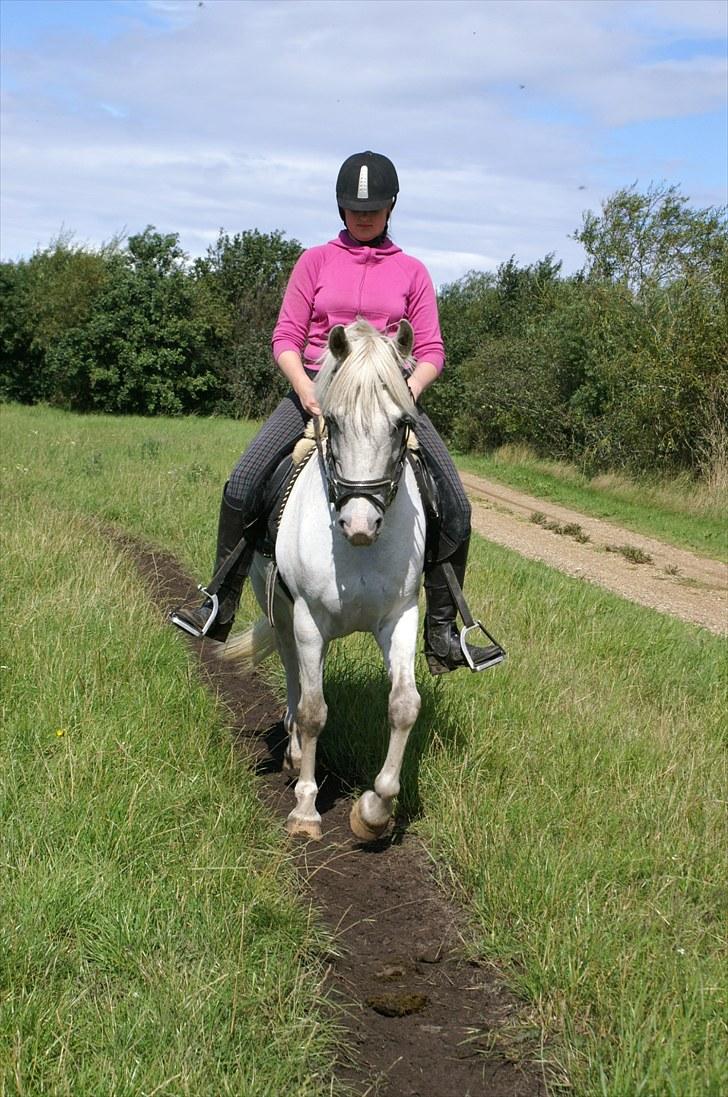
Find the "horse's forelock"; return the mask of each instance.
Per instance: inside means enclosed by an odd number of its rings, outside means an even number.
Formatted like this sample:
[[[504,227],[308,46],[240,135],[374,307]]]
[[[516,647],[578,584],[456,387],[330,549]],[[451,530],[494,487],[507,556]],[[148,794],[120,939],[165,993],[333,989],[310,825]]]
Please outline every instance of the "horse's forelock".
[[[325,353],[317,384],[319,400],[324,415],[352,417],[364,425],[370,422],[375,414],[382,409],[382,394],[385,390],[400,412],[406,414],[412,413],[412,398],[402,372],[402,362],[393,340],[384,335],[366,321],[358,320],[347,326],[345,330],[350,349],[349,355],[343,360],[336,359],[330,349]],[[406,362],[404,368],[411,367],[411,362]]]

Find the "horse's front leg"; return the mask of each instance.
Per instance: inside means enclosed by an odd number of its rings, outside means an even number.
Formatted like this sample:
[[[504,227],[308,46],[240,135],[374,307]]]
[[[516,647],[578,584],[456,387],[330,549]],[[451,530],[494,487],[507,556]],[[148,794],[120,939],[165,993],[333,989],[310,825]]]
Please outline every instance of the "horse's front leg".
[[[287,821],[287,832],[292,835],[302,835],[316,839],[321,839],[321,818],[316,808],[317,785],[315,778],[316,749],[318,737],[326,723],[327,709],[323,693],[323,666],[326,649],[326,644],[307,607],[298,602],[294,609],[294,634],[298,659],[300,694],[297,707],[295,721],[301,748],[299,777],[295,785],[296,807],[289,815]]]
[[[287,603],[275,616],[275,625],[280,656],[285,670],[287,697],[287,704],[283,721],[287,739],[283,762],[283,769],[294,774],[299,772],[301,758],[301,743],[296,720],[296,716],[300,695],[299,667],[293,629],[291,605]]]
[[[415,603],[397,619],[384,625],[377,636],[389,673],[391,684],[389,708],[390,742],[385,762],[374,783],[374,790],[365,792],[353,805],[350,815],[350,827],[359,840],[370,841],[382,836],[389,823],[394,799],[399,792],[401,768],[409,734],[420,711],[420,696],[416,687],[414,669],[418,624],[418,607]]]

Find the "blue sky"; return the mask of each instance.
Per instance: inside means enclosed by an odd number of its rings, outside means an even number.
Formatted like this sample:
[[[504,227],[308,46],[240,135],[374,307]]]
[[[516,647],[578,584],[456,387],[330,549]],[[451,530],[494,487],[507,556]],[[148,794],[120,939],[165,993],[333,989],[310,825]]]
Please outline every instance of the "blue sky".
[[[583,264],[582,248],[570,238],[588,208],[594,210],[619,187],[661,181],[677,184],[697,207],[726,203],[728,161],[727,76],[728,4],[720,0],[320,0],[4,0],[0,3],[2,56],[1,247],[3,259],[29,255],[64,230],[90,246],[150,224],[177,233],[190,255],[202,254],[222,226],[227,231],[279,229],[309,246],[332,237],[340,226],[332,191],[339,164],[349,153],[369,147],[389,154],[398,166],[402,192],[393,220],[393,235],[401,246],[425,260],[439,285],[474,269],[493,269],[512,254],[525,264],[553,251],[569,272]]]

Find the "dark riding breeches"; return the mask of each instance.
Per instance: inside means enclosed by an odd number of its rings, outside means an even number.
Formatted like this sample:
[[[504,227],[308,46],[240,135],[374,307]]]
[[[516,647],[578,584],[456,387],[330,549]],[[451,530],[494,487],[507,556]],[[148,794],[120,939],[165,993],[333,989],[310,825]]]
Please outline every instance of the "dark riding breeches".
[[[231,474],[225,492],[226,498],[231,505],[243,511],[249,521],[261,514],[267,482],[282,459],[290,454],[301,436],[310,417],[303,408],[297,395],[291,391],[279,404],[241,457]],[[456,468],[445,446],[428,417],[421,411],[417,420],[416,433],[429,470],[438,487],[441,516],[440,547],[437,556],[445,558],[470,536],[471,508]]]
[[[291,390],[278,405],[238,461],[230,476],[225,492],[227,500],[246,515],[246,519],[252,521],[260,515],[264,504],[265,489],[268,481],[282,459],[289,455],[304,432],[305,426],[311,417],[303,408],[297,395]]]
[[[458,472],[446,447],[428,416],[420,411],[415,431],[429,471],[438,489],[441,524],[436,560],[446,559],[455,549],[469,538],[471,531],[471,507]]]

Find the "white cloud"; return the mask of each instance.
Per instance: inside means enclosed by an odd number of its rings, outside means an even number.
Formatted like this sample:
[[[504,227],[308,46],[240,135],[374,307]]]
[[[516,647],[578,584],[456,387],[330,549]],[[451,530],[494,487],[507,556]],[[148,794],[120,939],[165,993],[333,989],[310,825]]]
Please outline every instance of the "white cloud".
[[[584,103],[590,105],[596,117],[610,127],[665,118],[686,117],[720,109],[725,106],[728,81],[728,64],[726,60],[708,56],[697,56],[684,60],[677,59],[652,62],[635,66],[628,72],[621,70],[605,70],[593,73],[588,85],[571,88],[571,94],[581,94]]]
[[[149,222],[181,233],[183,246],[198,253],[223,225],[227,230],[280,228],[309,245],[332,236],[339,226],[332,191],[338,165],[352,150],[371,147],[390,153],[399,167],[403,192],[393,221],[399,243],[427,259],[436,282],[448,281],[474,266],[493,266],[513,254],[526,263],[554,250],[572,270],[581,262],[578,247],[567,237],[580,223],[582,209],[640,175],[646,161],[654,178],[691,158],[678,147],[643,151],[639,171],[624,151],[612,160],[605,151],[613,128],[637,121],[698,116],[721,103],[722,60],[705,47],[721,34],[716,14],[723,4],[568,0],[372,2],[204,0],[204,4],[157,0],[147,8],[166,28],[133,19],[115,37],[95,38],[92,23],[82,36],[55,32],[22,51],[6,47],[7,93],[3,131],[3,255],[26,253],[66,224],[84,238],[102,240],[127,227],[134,232]],[[700,39],[693,49],[684,47],[689,35]],[[720,201],[714,181],[705,186]]]
[[[630,17],[647,29],[664,33],[675,32],[697,36],[724,37],[728,31],[728,14],[724,0],[692,0],[688,3],[683,0],[645,0],[638,4],[631,4]]]

